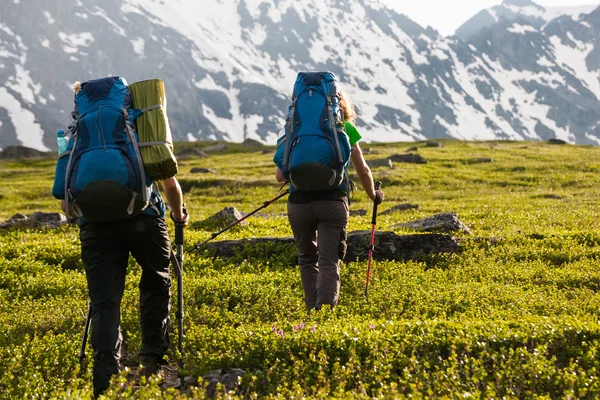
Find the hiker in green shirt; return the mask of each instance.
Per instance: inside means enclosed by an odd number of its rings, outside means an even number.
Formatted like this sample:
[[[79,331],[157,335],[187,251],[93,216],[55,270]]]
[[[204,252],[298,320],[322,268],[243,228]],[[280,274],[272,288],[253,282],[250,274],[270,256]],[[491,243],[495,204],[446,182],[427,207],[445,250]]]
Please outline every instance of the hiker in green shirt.
[[[346,251],[347,229],[349,218],[348,192],[339,188],[332,191],[295,191],[290,194],[288,202],[288,216],[297,248],[302,283],[305,294],[305,303],[308,310],[319,309],[327,303],[332,307],[338,303],[340,287],[340,260],[344,258]],[[344,129],[349,138],[352,150],[351,160],[363,188],[371,200],[380,204],[383,200],[383,191],[375,191],[373,178],[364,158],[358,142],[362,138],[353,123],[357,117],[354,108],[348,97],[341,93],[340,106],[344,116]],[[285,182],[286,178],[280,168],[276,169],[276,177],[279,182]]]

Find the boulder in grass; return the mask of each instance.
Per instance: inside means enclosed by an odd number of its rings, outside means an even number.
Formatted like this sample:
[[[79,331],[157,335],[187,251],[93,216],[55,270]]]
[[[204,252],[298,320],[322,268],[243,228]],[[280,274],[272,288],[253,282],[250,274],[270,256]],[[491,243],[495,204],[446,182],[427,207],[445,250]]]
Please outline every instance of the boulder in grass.
[[[380,261],[402,261],[417,260],[421,257],[434,254],[449,253],[456,253],[460,251],[460,246],[458,240],[452,236],[440,234],[432,234],[398,235],[392,232],[375,231],[375,249],[373,253],[373,259]],[[347,251],[344,261],[349,262],[357,260],[366,260],[368,257],[371,235],[371,231],[355,231],[348,234],[347,243]]]
[[[418,151],[418,147],[414,146],[412,147],[411,147],[407,149],[406,148],[406,152],[416,152]]]
[[[37,212],[28,215],[16,214],[9,219],[1,223],[0,224],[0,228],[10,228],[14,227],[19,228],[47,227],[52,228],[56,228],[67,224],[68,221],[65,215],[61,213],[54,213]]]
[[[0,151],[0,159],[27,159],[44,158],[49,157],[53,154],[50,152],[44,152],[34,149],[23,146],[9,146]]]
[[[190,173],[216,173],[216,169],[212,168],[208,168],[197,167],[190,169]]]
[[[381,167],[392,169],[394,168],[393,165],[393,161],[388,158],[389,159],[384,159],[366,160],[367,165],[372,169],[376,168]]]
[[[193,226],[202,228],[202,227],[211,229],[212,228],[223,228],[236,221],[243,217],[241,213],[234,207],[225,207],[223,210],[206,219],[205,220],[195,224]],[[247,225],[247,221],[243,221],[238,225]]]
[[[405,261],[433,254],[459,252],[460,248],[458,240],[452,236],[432,233],[428,234],[398,235],[393,232],[375,231],[375,251],[373,256],[375,260]],[[246,257],[268,258],[272,257],[291,266],[297,265],[296,248],[293,237],[285,237],[281,238],[259,238],[210,242],[200,251],[207,251],[211,256],[226,259],[238,257],[242,254]],[[343,261],[350,262],[367,259],[370,246],[371,231],[354,231],[348,234],[346,255]]]
[[[243,147],[248,148],[261,148],[265,146],[260,142],[256,140],[248,138],[246,138],[242,143]]]
[[[448,212],[434,215],[429,217],[406,223],[397,224],[393,227],[403,227],[423,232],[433,232],[446,233],[462,231],[463,232],[469,234],[471,233],[470,229],[459,220],[457,214],[453,212]]]
[[[419,206],[416,204],[405,203],[403,204],[399,204],[392,207],[381,212],[380,215],[387,215],[393,213],[393,212],[402,211],[413,209],[418,209]]]
[[[177,153],[176,158],[179,160],[191,159],[202,158],[206,158],[209,156],[205,152],[195,148],[187,148]]]
[[[427,160],[425,158],[418,154],[412,153],[408,153],[410,154],[396,154],[389,157],[387,158],[394,162],[403,163],[404,163],[427,164]]]
[[[350,210],[349,213],[350,216],[363,216],[367,215],[367,210],[365,209],[359,209],[355,210]]]
[[[434,148],[442,148],[444,147],[442,143],[440,142],[428,141],[425,143],[425,147]]]
[[[566,141],[556,138],[552,138],[547,141],[548,144],[557,145],[566,145],[567,143]]]
[[[228,149],[228,145],[225,143],[218,143],[220,144],[215,144],[207,147],[202,150],[206,153],[207,153],[224,151]]]
[[[234,368],[223,368],[212,371],[205,375],[203,375],[203,379],[207,382],[206,391],[207,398],[214,398],[216,395],[217,385],[219,384],[223,385],[224,389],[227,393],[233,392],[237,395],[241,395],[242,388],[239,382],[241,377],[245,377],[246,373],[244,370]]]

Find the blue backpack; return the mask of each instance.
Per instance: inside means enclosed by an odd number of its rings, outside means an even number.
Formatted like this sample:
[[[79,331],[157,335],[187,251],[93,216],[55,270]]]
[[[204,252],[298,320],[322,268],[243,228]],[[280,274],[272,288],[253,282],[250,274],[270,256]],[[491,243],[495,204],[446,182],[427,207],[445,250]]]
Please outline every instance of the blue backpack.
[[[278,141],[274,161],[290,184],[290,192],[299,191],[330,191],[338,189],[348,191],[348,184],[347,170],[350,160],[351,148],[348,136],[344,133],[344,118],[340,103],[340,94],[335,75],[330,72],[300,72],[295,82],[291,104],[286,121],[285,133]]]
[[[133,123],[142,111],[133,109],[131,103],[131,96],[125,79],[121,77],[109,77],[85,82],[75,96],[74,122],[69,126],[70,136],[66,152],[60,154],[56,167],[54,186],[52,192],[53,196],[59,199],[67,199],[79,217],[91,222],[98,222],[125,219],[139,214],[148,206],[152,191],[152,181],[146,177],[138,145],[138,139]]]

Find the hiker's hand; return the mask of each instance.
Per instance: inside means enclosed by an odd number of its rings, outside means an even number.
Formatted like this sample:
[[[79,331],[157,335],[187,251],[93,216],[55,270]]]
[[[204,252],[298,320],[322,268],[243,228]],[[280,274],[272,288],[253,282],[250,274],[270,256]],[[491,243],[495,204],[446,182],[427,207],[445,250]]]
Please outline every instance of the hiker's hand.
[[[380,190],[376,190],[375,192],[375,196],[374,203],[378,205],[382,203],[384,199],[384,192]]]
[[[170,215],[171,219],[177,224],[180,225],[187,226],[190,218],[189,212],[188,212],[187,208],[183,207],[180,213],[175,213],[175,211],[171,209]]]

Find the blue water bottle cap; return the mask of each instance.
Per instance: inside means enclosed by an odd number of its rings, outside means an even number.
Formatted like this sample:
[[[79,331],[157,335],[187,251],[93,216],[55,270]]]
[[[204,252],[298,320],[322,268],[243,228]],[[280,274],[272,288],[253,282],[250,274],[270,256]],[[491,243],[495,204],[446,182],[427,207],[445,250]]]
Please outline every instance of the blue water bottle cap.
[[[64,132],[65,134],[64,130],[61,129],[57,131],[57,135],[60,136],[64,136]]]

